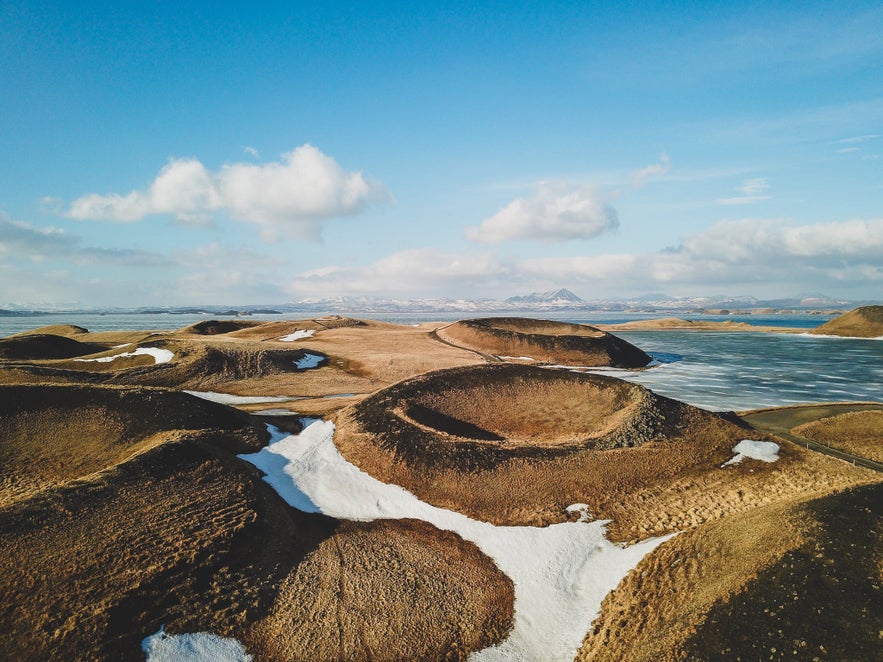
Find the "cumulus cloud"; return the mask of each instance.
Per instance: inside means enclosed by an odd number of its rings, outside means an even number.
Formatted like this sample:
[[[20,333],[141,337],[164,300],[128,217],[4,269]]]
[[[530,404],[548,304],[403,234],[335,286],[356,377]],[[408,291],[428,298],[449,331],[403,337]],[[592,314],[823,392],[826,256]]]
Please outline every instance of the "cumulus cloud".
[[[486,219],[477,227],[469,227],[466,231],[467,238],[476,242],[493,243],[518,239],[536,239],[549,242],[591,238],[615,230],[619,224],[617,211],[608,204],[601,193],[595,187],[541,183],[535,195],[529,198],[517,198],[493,216]]]
[[[182,223],[199,224],[209,221],[213,212],[225,209],[234,219],[257,224],[263,237],[269,239],[280,235],[317,240],[320,236],[320,220],[356,214],[370,203],[388,197],[382,186],[367,179],[362,173],[345,171],[334,159],[313,146],[306,144],[282,156],[280,161],[260,165],[244,163],[229,164],[212,173],[198,159],[174,159],[164,166],[148,189],[133,191],[127,194],[89,194],[73,201],[66,215],[74,219],[125,222],[136,221],[155,214],[171,214]]]
[[[716,200],[717,204],[726,206],[751,204],[769,199],[771,196],[763,194],[770,188],[768,180],[764,178],[753,178],[742,181],[744,182],[735,189],[741,195],[732,197],[720,198]]]
[[[633,186],[637,188],[641,187],[649,179],[663,175],[669,171],[670,165],[670,157],[664,152],[660,157],[658,162],[632,172],[631,177]]]

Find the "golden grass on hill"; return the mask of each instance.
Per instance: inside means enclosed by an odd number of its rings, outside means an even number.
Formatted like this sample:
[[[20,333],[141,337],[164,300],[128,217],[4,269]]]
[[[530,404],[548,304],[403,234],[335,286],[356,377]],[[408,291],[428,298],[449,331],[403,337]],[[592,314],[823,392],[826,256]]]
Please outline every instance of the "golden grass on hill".
[[[732,457],[732,447],[742,439],[769,439],[767,435],[738,425],[715,414],[654,395],[640,387],[608,378],[512,365],[489,365],[425,375],[380,392],[337,414],[335,443],[348,460],[384,482],[399,484],[429,503],[500,525],[542,525],[567,520],[566,506],[585,502],[595,517],[614,520],[608,528],[611,539],[627,541],[684,529],[781,499],[839,489],[871,479],[873,474],[815,454],[781,440],[781,459],[773,464],[751,461],[722,469],[721,465]],[[582,446],[551,447],[543,444],[509,444],[476,434],[476,430],[499,435],[516,418],[513,411],[547,411],[554,428],[557,407],[542,384],[558,380],[605,384],[619,382],[625,391],[643,394],[632,415],[604,437],[611,445],[587,438]],[[476,388],[489,388],[502,375],[514,390],[494,414],[503,423],[467,417],[468,408],[459,409],[458,383],[467,393]],[[423,419],[422,423],[402,414],[415,402],[440,402],[447,394],[455,394],[447,405],[436,405],[448,418]],[[596,401],[586,399],[583,414],[595,412]],[[474,426],[456,429],[457,422]],[[579,415],[569,410],[568,419]]]
[[[126,357],[105,363],[66,360],[0,360],[0,383],[14,384],[43,383],[72,384],[80,383],[150,385],[193,390],[211,390],[240,395],[276,395],[304,398],[300,412],[311,415],[327,415],[348,404],[348,400],[329,396],[348,394],[360,397],[400,380],[431,370],[483,362],[474,352],[455,348],[440,342],[431,335],[431,328],[419,328],[333,316],[311,320],[260,323],[233,321],[238,330],[206,335],[193,331],[192,327],[173,333],[89,333],[78,327],[68,329],[80,343],[102,343],[108,350],[86,357],[108,356],[135,348],[108,349],[113,345],[133,341],[141,345],[171,349],[176,356],[169,364],[154,365],[151,356]],[[330,358],[320,369],[297,370],[293,362],[305,352],[324,354]],[[316,335],[293,342],[282,342],[278,339],[296,329],[317,328]],[[208,323],[211,330],[225,330]]]
[[[554,363],[564,363],[589,366],[642,367],[650,363],[651,358],[640,349],[621,339],[589,326],[550,321],[521,318],[484,318],[461,321],[438,329],[436,333],[445,342],[495,356],[528,357],[536,361]]]
[[[764,568],[735,595],[728,600],[718,600],[695,633],[682,647],[684,659],[693,660],[746,659],[796,659],[871,660],[880,658],[883,605],[880,594],[883,587],[883,482],[808,501],[801,509],[800,530],[805,542],[781,556],[776,562]]]
[[[797,524],[798,516],[795,504],[786,502],[763,506],[729,516],[678,535],[642,560],[604,600],[600,615],[593,623],[576,658],[581,662],[653,662],[683,658],[680,650],[688,638],[695,632],[715,603],[736,593],[763,568],[777,561],[785,552],[798,546],[803,540]]]
[[[210,631],[231,635],[268,612],[278,584],[317,541],[328,534],[329,522],[299,515],[286,508],[253,471],[214,444],[215,435],[169,433],[164,441],[124,462],[57,487],[51,487],[0,508],[0,594],[5,608],[0,613],[0,657],[11,660],[85,659],[104,660],[141,660],[140,641],[164,624],[171,632]]]
[[[513,604],[512,583],[472,544],[424,523],[392,522],[338,524],[329,518],[301,513],[285,505],[254,468],[232,454],[256,449],[262,443],[260,429],[246,414],[180,393],[150,389],[79,386],[8,386],[1,389],[3,471],[32,478],[27,489],[0,503],[0,629],[0,658],[39,661],[50,659],[139,660],[141,640],[164,625],[168,633],[207,631],[243,640],[259,661],[283,659],[314,660],[318,650],[353,659],[462,659],[472,650],[499,642],[510,626]],[[374,618],[370,637],[363,627]]]
[[[580,662],[693,660],[697,661],[783,659],[871,660],[879,658],[879,631],[883,618],[881,563],[883,556],[883,483],[879,482],[813,499],[789,499],[731,516],[679,535],[650,554],[606,598],[577,658]]]
[[[65,336],[49,334],[34,334],[30,335],[20,336],[0,340],[0,359],[15,360],[30,360],[63,359],[98,353],[107,350],[107,346],[96,343],[84,343]]]
[[[233,320],[207,320],[190,325],[180,330],[176,333],[186,334],[205,335],[220,335],[248,329],[252,327],[261,325],[263,323],[255,321]]]
[[[803,424],[792,429],[793,433],[831,446],[844,451],[879,462],[883,462],[883,411],[859,411],[846,413]]]
[[[790,333],[803,332],[803,329],[794,329],[779,327],[753,325],[747,322],[739,322],[732,320],[719,321],[699,320],[689,320],[678,318],[659,318],[661,319],[637,320],[618,324],[606,325],[599,325],[599,328],[609,331],[671,330],[724,331],[740,331]]]
[[[878,338],[883,336],[883,306],[878,305],[857,308],[838,317],[814,329],[810,333],[826,335],[836,335],[852,337]]]
[[[229,431],[236,430],[241,434],[252,427],[247,417],[233,410],[180,393],[143,388],[131,389],[89,386],[0,386],[0,506],[42,489],[106,469],[161,442],[163,433],[172,431],[212,429]],[[250,433],[250,448],[258,448],[262,442],[254,429]]]
[[[75,325],[62,324],[51,325],[40,327],[35,329],[10,336],[12,338],[28,335],[37,335],[44,334],[71,337],[77,336],[89,332],[86,328]]]
[[[512,583],[478,548],[452,534],[415,519],[367,523],[344,523],[283,581],[270,616],[254,627],[243,640],[265,660],[347,660],[370,659],[375,661],[465,659],[469,652],[499,643],[510,630],[514,597]]]
[[[423,429],[466,438],[477,429],[489,433],[493,445],[530,445],[534,446],[581,445],[612,432],[638,408],[640,392],[624,383],[611,380],[584,380],[571,378],[567,373],[553,374],[553,379],[535,380],[533,384],[524,385],[524,378],[500,374],[501,379],[477,384],[465,379],[462,387],[440,390],[431,385],[403,404],[402,415],[416,418]],[[531,399],[521,397],[525,388],[531,389]]]

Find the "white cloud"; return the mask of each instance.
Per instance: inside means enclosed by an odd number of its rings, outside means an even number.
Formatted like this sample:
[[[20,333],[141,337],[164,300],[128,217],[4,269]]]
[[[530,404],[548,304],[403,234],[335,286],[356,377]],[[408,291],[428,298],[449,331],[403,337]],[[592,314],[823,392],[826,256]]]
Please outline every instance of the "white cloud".
[[[259,152],[256,148],[249,146],[243,146],[243,151],[250,156],[258,159],[260,155]]]
[[[407,293],[422,295],[454,290],[463,292],[463,296],[469,296],[478,282],[483,287],[492,287],[516,278],[510,267],[492,253],[475,253],[463,254],[449,253],[427,248],[421,248],[396,252],[364,267],[350,266],[329,266],[300,273],[290,283],[290,292],[303,296],[362,294],[384,294]]]
[[[741,194],[739,196],[724,198],[720,198],[716,200],[717,204],[726,206],[750,204],[756,203],[762,201],[767,200],[771,197],[763,193],[770,188],[768,180],[764,178],[752,178],[743,181],[741,185],[734,189]]]
[[[808,225],[795,225],[780,219],[742,219],[721,222],[705,231],[686,237],[678,246],[654,253],[532,259],[519,264],[516,269],[526,276],[542,277],[564,283],[590,283],[606,289],[612,286],[631,291],[673,284],[682,286],[692,293],[710,285],[715,287],[728,286],[751,290],[774,283],[791,284],[792,291],[804,290],[809,285],[821,287],[847,281],[862,287],[883,279],[883,219],[857,220]]]
[[[862,135],[845,138],[833,141],[829,144],[843,144],[862,143],[879,138],[880,136],[877,134],[865,134],[867,135]]]
[[[530,198],[517,198],[493,216],[485,220],[477,227],[467,227],[466,234],[470,240],[486,243],[494,243],[518,239],[536,239],[549,242],[591,238],[616,229],[619,225],[617,212],[605,200],[595,187],[540,183],[536,195]]]
[[[269,239],[281,235],[317,240],[320,236],[320,220],[355,214],[371,202],[388,197],[382,186],[367,179],[360,172],[347,172],[333,159],[311,145],[306,144],[284,155],[281,161],[259,165],[240,163],[226,165],[213,174],[198,159],[176,159],[169,162],[146,191],[133,191],[127,194],[90,194],[73,201],[66,215],[74,219],[132,222],[153,214],[171,214],[181,222],[202,224],[210,220],[212,211],[227,210],[236,219],[260,225],[262,237]]]
[[[658,162],[632,172],[631,177],[633,186],[637,188],[643,185],[648,179],[666,174],[669,170],[670,166],[670,158],[666,153],[662,153]]]
[[[629,253],[519,259],[499,257],[492,252],[458,254],[423,248],[395,253],[366,266],[330,266],[303,272],[289,282],[288,292],[300,296],[332,296],[352,294],[434,296],[509,296],[514,293],[562,287],[577,287],[588,298],[627,295],[662,289],[690,295],[727,293],[772,296],[811,290],[839,292],[854,298],[871,297],[883,280],[883,219],[862,220],[800,225],[781,219],[746,219],[721,222],[702,232],[687,237],[675,247],[648,253]]]

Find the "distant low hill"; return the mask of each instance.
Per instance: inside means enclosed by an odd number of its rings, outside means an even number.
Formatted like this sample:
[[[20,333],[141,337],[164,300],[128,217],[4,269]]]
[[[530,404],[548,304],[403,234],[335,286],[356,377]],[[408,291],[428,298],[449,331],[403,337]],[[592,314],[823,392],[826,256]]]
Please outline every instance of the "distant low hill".
[[[834,319],[814,329],[811,333],[823,335],[836,335],[840,336],[874,338],[883,337],[883,306],[878,305],[857,308]]]

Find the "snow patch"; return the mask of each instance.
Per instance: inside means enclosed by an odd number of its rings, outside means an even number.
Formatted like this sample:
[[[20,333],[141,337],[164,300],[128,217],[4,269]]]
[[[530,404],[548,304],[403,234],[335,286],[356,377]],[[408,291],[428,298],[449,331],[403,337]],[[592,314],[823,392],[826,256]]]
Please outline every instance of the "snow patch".
[[[605,540],[606,521],[561,523],[543,527],[516,526],[504,527],[474,520],[462,514],[429,505],[399,486],[381,482],[344,460],[333,443],[334,423],[303,418],[304,430],[298,435],[289,435],[253,454],[238,456],[264,471],[265,479],[290,505],[305,512],[319,512],[339,519],[358,520],[417,518],[456,533],[480,547],[513,582],[515,590],[514,626],[507,639],[499,645],[475,653],[469,658],[479,662],[525,660],[573,660],[592,621],[598,616],[602,600],[643,557],[672,535],[649,539],[625,548]],[[270,430],[275,439],[279,430]]]
[[[204,392],[200,391],[184,390],[184,392],[199,398],[221,404],[230,405],[258,404],[291,401],[299,398],[284,396],[242,396],[216,392]]]
[[[319,367],[320,363],[328,358],[326,356],[312,353],[305,353],[303,357],[294,361],[295,366],[299,370],[313,369]]]
[[[523,356],[503,356],[501,355],[497,358],[504,360],[512,360],[531,361],[535,361],[535,359],[531,357]]]
[[[287,342],[292,342],[301,339],[311,337],[315,334],[315,330],[312,329],[308,330],[296,330],[292,333],[285,336],[279,338],[280,341]]]
[[[166,635],[162,626],[158,632],[145,638],[142,642],[142,650],[145,654],[147,662],[251,662],[253,658],[237,639],[225,638],[205,632],[175,635]]]
[[[271,408],[267,409],[263,409],[258,411],[251,412],[255,415],[268,416],[296,416],[297,413],[287,409],[279,408]]]
[[[769,463],[775,462],[779,459],[778,452],[779,448],[778,444],[771,442],[748,440],[741,440],[732,450],[736,455],[721,466],[727,466],[733,464],[741,463],[743,459],[747,458],[754,459]]]
[[[170,362],[175,354],[169,350],[151,347],[145,347],[143,348],[138,348],[132,352],[128,352],[110,356],[88,359],[77,358],[73,360],[83,362],[97,362],[104,363],[111,362],[119,358],[143,355],[149,355],[153,357],[156,365]]]

